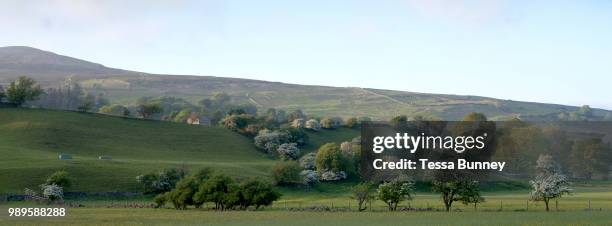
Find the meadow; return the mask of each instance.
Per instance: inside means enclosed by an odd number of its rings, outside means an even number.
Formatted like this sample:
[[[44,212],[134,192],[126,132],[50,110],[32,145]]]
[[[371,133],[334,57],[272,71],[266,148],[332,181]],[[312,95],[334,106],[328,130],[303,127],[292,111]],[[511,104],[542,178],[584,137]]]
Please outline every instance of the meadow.
[[[0,108],[0,157],[0,193],[21,193],[25,187],[36,188],[51,173],[58,170],[67,170],[76,180],[71,190],[83,192],[138,192],[140,188],[134,179],[138,175],[172,167],[183,167],[191,171],[206,167],[210,167],[234,177],[252,177],[269,178],[269,171],[276,160],[255,149],[250,139],[221,127],[197,126],[168,122],[115,117],[97,114],[35,109]],[[359,130],[342,128],[337,130],[309,133],[310,143],[302,149],[306,152],[315,151],[322,143],[349,140],[359,135]],[[71,154],[72,160],[58,160],[60,153]],[[97,156],[111,156],[113,160],[99,160]]]

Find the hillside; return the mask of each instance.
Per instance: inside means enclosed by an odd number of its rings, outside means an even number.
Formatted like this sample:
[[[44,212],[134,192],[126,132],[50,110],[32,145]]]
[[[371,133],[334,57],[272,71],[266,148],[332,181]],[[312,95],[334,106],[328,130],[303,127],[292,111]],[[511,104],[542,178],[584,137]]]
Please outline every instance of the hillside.
[[[191,126],[184,124],[119,118],[101,115],[70,112],[24,109],[0,108],[0,156],[0,192],[20,192],[26,187],[35,188],[51,173],[60,169],[66,169],[78,180],[73,190],[82,191],[137,191],[135,179],[137,175],[166,167],[185,165],[188,169],[196,169],[207,166],[214,167],[234,176],[254,176],[267,177],[269,167],[273,164],[273,160],[266,157],[256,150],[249,139],[223,128],[198,126]],[[58,160],[59,153],[67,153],[73,155],[74,160]],[[113,160],[97,160],[100,155],[112,156]]]
[[[138,191],[135,179],[137,175],[168,167],[184,167],[194,170],[204,167],[212,167],[235,177],[257,176],[265,178],[269,177],[269,170],[275,161],[255,149],[250,139],[220,127],[196,126],[166,122],[123,118],[94,114],[33,109],[11,108],[0,108],[0,157],[0,193],[11,192],[22,192],[25,187],[35,188],[52,172],[62,169],[69,171],[77,180],[73,191]],[[330,130],[317,133],[309,133],[310,141],[308,146],[304,148],[305,152],[313,151],[326,142],[341,142],[359,135],[359,130],[344,129]],[[74,160],[58,160],[59,153],[71,154]],[[111,156],[113,160],[97,160],[100,155]]]
[[[86,89],[107,94],[113,103],[130,104],[141,96],[174,96],[184,98],[194,103],[217,92],[225,92],[231,95],[236,102],[253,104],[262,110],[273,107],[287,110],[302,109],[305,113],[315,116],[367,116],[377,119],[386,119],[401,114],[417,114],[433,116],[448,120],[456,120],[471,112],[482,112],[491,118],[500,120],[515,117],[531,120],[547,120],[555,117],[561,112],[575,111],[577,107],[551,104],[533,103],[474,96],[444,95],[349,87],[310,86],[244,79],[202,76],[159,75],[108,68],[101,65],[28,47],[0,47],[0,84],[6,83],[20,75],[27,75],[38,80],[47,87],[55,87],[63,82],[63,78],[70,75],[75,77]],[[593,113],[600,117],[610,112],[596,108]]]

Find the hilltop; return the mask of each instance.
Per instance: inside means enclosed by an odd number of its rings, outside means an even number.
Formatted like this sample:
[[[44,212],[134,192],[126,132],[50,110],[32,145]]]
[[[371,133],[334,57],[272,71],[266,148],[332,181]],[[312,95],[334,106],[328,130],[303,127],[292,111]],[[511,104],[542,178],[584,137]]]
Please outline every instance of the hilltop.
[[[275,108],[288,110],[301,109],[307,114],[315,116],[339,116],[343,117],[356,116],[367,116],[377,119],[386,119],[400,114],[433,116],[448,120],[456,120],[471,112],[483,112],[490,118],[500,120],[518,117],[528,120],[553,120],[559,113],[576,111],[578,107],[552,104],[534,103],[475,96],[445,95],[350,87],[339,87],[290,84],[247,79],[229,78],[209,76],[163,75],[114,69],[98,64],[29,47],[0,47],[0,83],[6,83],[20,75],[27,75],[41,82],[44,86],[54,87],[62,83],[66,76],[73,76],[87,89],[105,93],[113,103],[132,104],[138,98],[144,96],[172,96],[184,98],[194,103],[217,92],[225,92],[231,95],[237,102],[254,104],[262,111],[268,108]],[[610,111],[595,109],[593,115],[605,116]]]

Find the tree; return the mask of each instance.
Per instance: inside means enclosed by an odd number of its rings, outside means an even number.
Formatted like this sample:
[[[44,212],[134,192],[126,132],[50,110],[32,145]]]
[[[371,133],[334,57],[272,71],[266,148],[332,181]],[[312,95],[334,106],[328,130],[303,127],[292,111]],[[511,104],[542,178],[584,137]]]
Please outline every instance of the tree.
[[[237,191],[238,189],[231,178],[224,175],[218,174],[213,176],[200,185],[198,190],[195,194],[193,198],[195,202],[213,202],[215,205],[215,209],[220,210],[225,210],[226,207],[230,207],[233,203],[237,197],[232,197],[228,195]]]
[[[73,179],[70,176],[67,171],[61,170],[62,171],[57,171],[52,174],[46,179],[45,184],[46,185],[50,185],[55,184],[65,189],[69,188],[72,184]]]
[[[326,143],[319,148],[317,152],[316,159],[316,167],[319,172],[328,171],[338,172],[341,171],[346,171],[350,168],[350,163],[344,157],[341,151],[336,143]]]
[[[294,185],[302,183],[302,179],[300,175],[301,171],[300,165],[295,161],[283,161],[275,164],[272,169],[272,177],[275,183],[275,184],[283,186],[284,185]]]
[[[346,120],[346,127],[351,128],[356,128],[360,126],[360,123],[356,117],[351,117]]]
[[[161,105],[154,103],[143,103],[145,104],[141,104],[138,106],[137,113],[143,118],[148,119],[153,115],[159,113],[160,113],[164,110],[159,106]]]
[[[534,201],[544,201],[546,209],[546,211],[549,211],[549,201],[552,199],[561,198],[563,195],[572,193],[569,187],[569,182],[566,176],[562,174],[558,165],[550,155],[542,155],[538,158],[536,167],[539,172],[535,179],[530,181],[532,187],[531,198]]]
[[[297,119],[305,119],[306,117],[306,115],[299,109],[296,110],[292,112],[287,115],[287,120],[290,122],[292,122]]]
[[[297,147],[297,143],[286,143],[282,144],[278,147],[277,152],[281,159],[286,160],[294,160],[298,159],[300,152],[299,148]]]
[[[272,184],[264,182],[254,178],[250,178],[240,183],[240,191],[242,195],[244,202],[240,204],[242,208],[245,209],[249,206],[254,205],[256,210],[263,206],[268,206],[281,197],[281,194],[274,190]]]
[[[62,200],[64,195],[62,187],[56,184],[52,184],[48,185],[47,184],[43,184],[42,186],[41,184],[42,193],[45,198],[51,201],[60,200]]]
[[[289,142],[290,134],[286,131],[272,131],[265,129],[258,131],[258,135],[254,139],[254,143],[257,148],[263,150],[269,154],[275,154],[278,148],[281,144]]]
[[[146,194],[158,194],[170,191],[171,189],[175,187],[176,183],[180,180],[185,176],[185,172],[179,169],[173,169],[166,169],[159,172],[140,175],[136,177],[137,182],[143,186],[143,192]]]
[[[200,185],[211,176],[213,171],[209,168],[205,168],[200,170],[194,174],[184,178],[177,182],[175,188],[170,191],[163,194],[163,197],[155,198],[160,200],[157,200],[164,203],[167,201],[171,201],[176,209],[186,209],[190,205],[194,205],[197,209],[204,203],[203,200],[194,200],[194,195],[198,190]]]
[[[465,186],[462,186],[460,191],[459,192],[461,202],[465,205],[467,205],[473,203],[475,211],[477,208],[477,204],[485,201],[484,197],[481,196],[479,188],[478,181],[473,181],[466,183]]]
[[[240,133],[244,133],[246,132],[245,128],[249,125],[255,121],[255,117],[253,115],[247,114],[232,114],[227,116],[220,122],[224,125],[223,126],[233,131],[239,132]]]
[[[307,120],[304,126],[306,128],[315,131],[319,131],[321,129],[321,125],[320,124],[317,120],[313,119]]]
[[[374,197],[371,183],[367,183],[363,182],[356,185],[352,188],[353,198],[357,200],[358,204],[358,209],[359,211],[363,211],[367,209],[367,208],[364,204],[368,201],[374,199]]]
[[[32,79],[24,76],[20,76],[17,81],[11,82],[6,92],[7,101],[12,104],[16,106],[20,106],[27,101],[32,101],[37,99],[40,95],[44,93],[40,86]]]
[[[610,146],[604,144],[600,138],[593,138],[576,141],[571,149],[570,162],[572,170],[575,174],[587,179],[591,179],[596,172],[606,177],[609,171],[609,165],[611,154]]]
[[[394,211],[396,210],[399,203],[404,200],[411,200],[414,193],[414,183],[410,181],[402,182],[404,181],[393,181],[391,182],[385,182],[379,185],[377,191],[378,197],[381,201],[385,202],[388,206],[389,210]]]
[[[327,129],[335,129],[341,126],[343,122],[342,119],[342,118],[337,117],[333,117],[331,118],[325,118],[320,121],[321,127]]]

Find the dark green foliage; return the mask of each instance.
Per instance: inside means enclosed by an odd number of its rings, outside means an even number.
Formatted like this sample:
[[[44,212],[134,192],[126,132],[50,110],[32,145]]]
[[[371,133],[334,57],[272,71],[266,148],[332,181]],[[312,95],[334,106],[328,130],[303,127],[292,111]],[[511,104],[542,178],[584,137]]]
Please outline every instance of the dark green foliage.
[[[302,183],[302,179],[300,173],[302,169],[301,168],[298,162],[294,161],[282,161],[274,165],[272,169],[272,175],[274,182],[278,185],[294,185]]]
[[[166,201],[170,201],[176,209],[185,209],[189,206],[192,205],[198,208],[204,203],[204,200],[194,200],[194,196],[202,183],[211,177],[212,171],[210,168],[205,168],[200,170],[194,174],[189,176],[182,179],[176,184],[175,188],[168,192],[164,194]]]
[[[432,191],[436,193],[440,193],[445,206],[446,211],[450,211],[452,206],[453,202],[457,201],[461,201],[465,204],[472,203],[476,204],[485,200],[481,196],[478,187],[478,182],[476,181],[463,180],[445,181],[436,181],[438,180],[432,182]]]
[[[309,140],[308,135],[303,129],[297,128],[289,128],[285,129],[280,130],[286,132],[289,134],[287,142],[290,143],[297,143],[299,147],[300,146],[303,146],[307,144]]]
[[[73,180],[70,176],[67,171],[62,170],[60,171],[55,172],[48,177],[45,182],[46,185],[56,184],[64,189],[64,191],[72,185]]]
[[[274,190],[272,184],[253,178],[250,178],[240,183],[240,191],[242,195],[243,201],[240,205],[244,209],[251,205],[258,209],[262,206],[268,206],[280,198],[281,194]]]
[[[154,114],[161,113],[163,110],[159,104],[151,103],[144,103],[146,104],[142,104],[138,105],[137,109],[137,113],[143,118],[148,119],[150,119]]]
[[[215,209],[219,210],[223,210],[232,206],[239,201],[239,196],[234,192],[238,192],[238,187],[234,183],[233,179],[224,175],[218,174],[213,176],[200,185],[197,192],[194,194],[193,199],[196,202],[200,203],[211,202],[215,204]]]
[[[16,106],[20,106],[27,101],[32,101],[37,99],[40,95],[44,93],[40,86],[32,79],[25,76],[20,76],[17,81],[11,82],[6,92],[6,97],[8,102]]]

